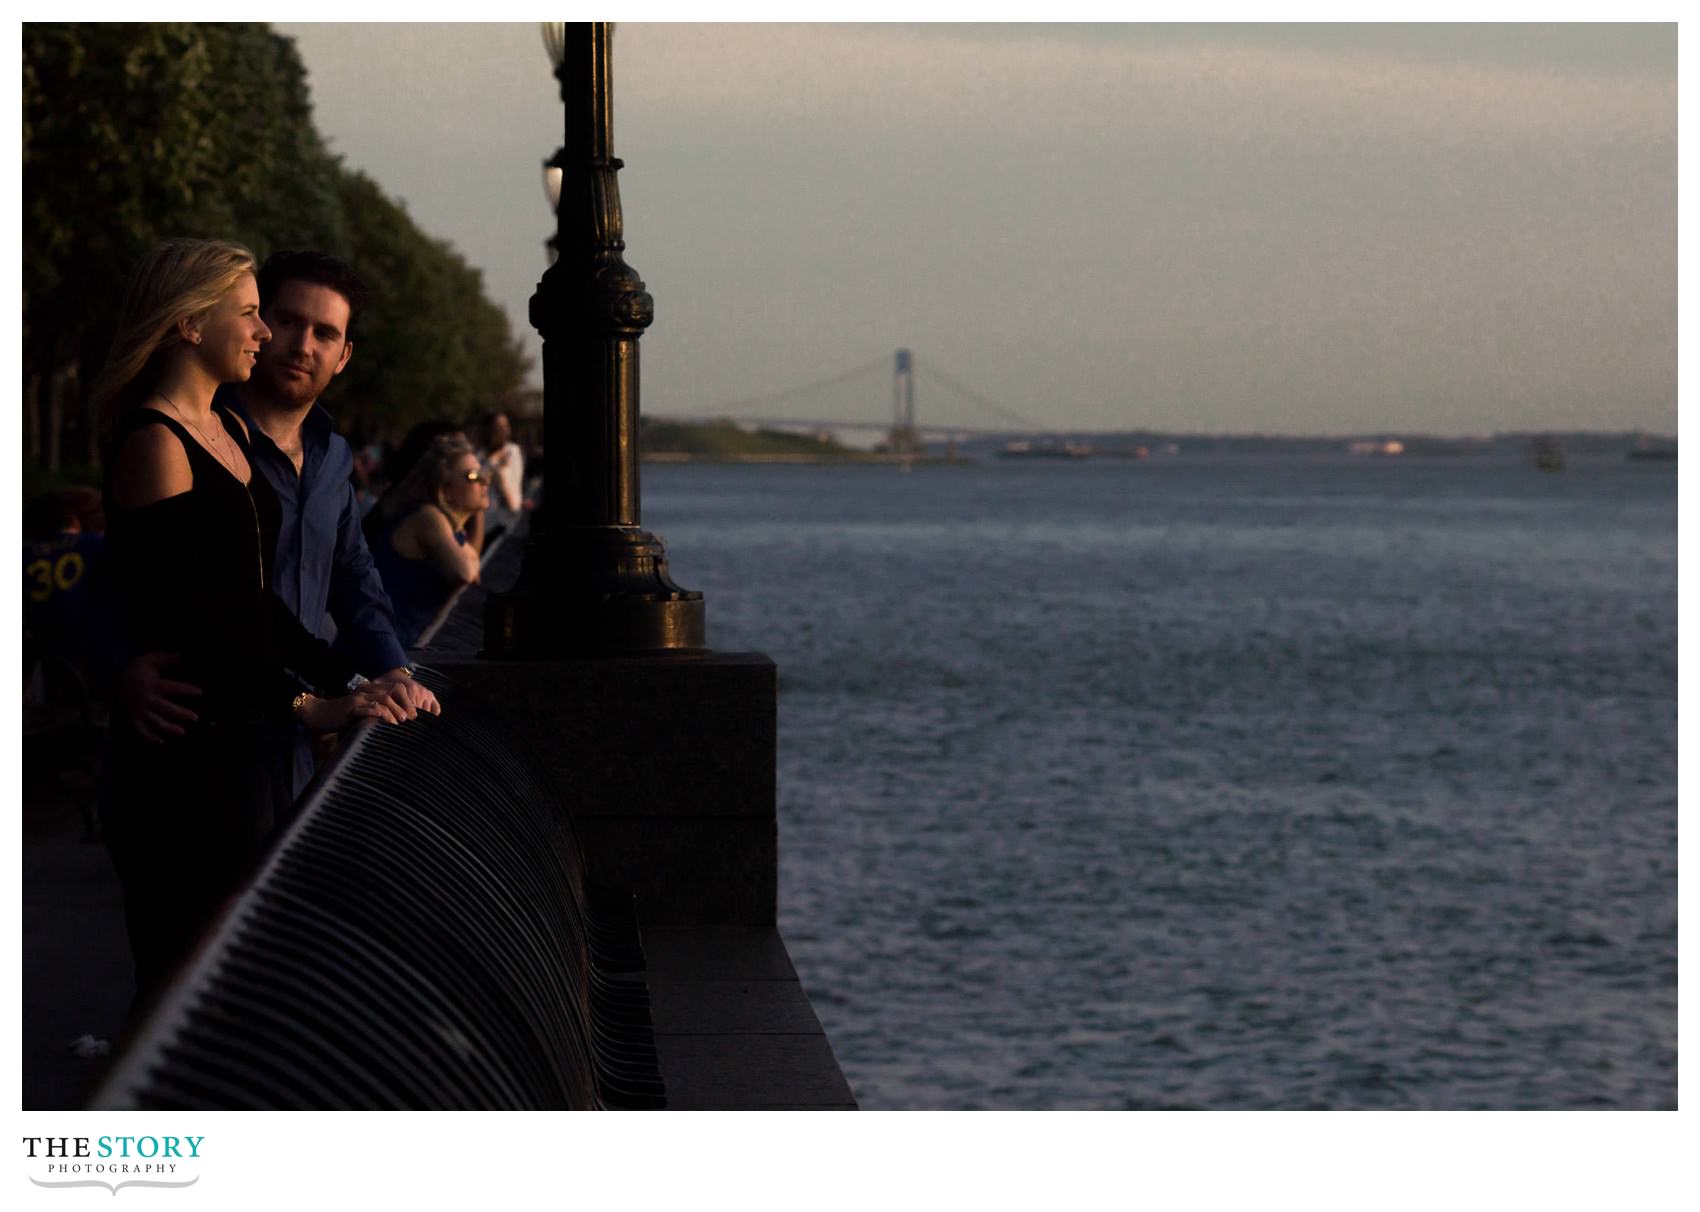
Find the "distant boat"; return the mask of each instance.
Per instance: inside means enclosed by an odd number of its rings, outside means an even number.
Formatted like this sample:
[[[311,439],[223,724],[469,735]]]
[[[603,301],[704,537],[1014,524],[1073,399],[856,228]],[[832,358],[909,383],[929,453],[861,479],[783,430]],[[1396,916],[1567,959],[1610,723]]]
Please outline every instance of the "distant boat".
[[[999,452],[999,457],[1008,458],[1078,459],[1089,457],[1092,448],[1086,443],[1066,442],[1060,446],[1048,443],[1036,445],[1029,441],[1010,441]]]
[[[1348,451],[1352,456],[1367,457],[1396,457],[1405,454],[1405,444],[1399,439],[1369,439],[1352,441],[1348,445]]]
[[[1628,459],[1640,461],[1675,461],[1677,457],[1677,446],[1673,443],[1657,442],[1642,434],[1635,445],[1627,453]]]
[[[1564,451],[1558,443],[1549,438],[1540,438],[1532,442],[1530,448],[1531,461],[1536,469],[1544,471],[1559,471],[1565,469],[1566,463]]]

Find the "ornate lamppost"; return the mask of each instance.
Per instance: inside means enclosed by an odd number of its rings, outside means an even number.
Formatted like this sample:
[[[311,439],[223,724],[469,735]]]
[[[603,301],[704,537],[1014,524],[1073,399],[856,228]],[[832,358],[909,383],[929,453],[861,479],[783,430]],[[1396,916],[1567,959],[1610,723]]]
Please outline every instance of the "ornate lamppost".
[[[638,477],[639,339],[653,318],[653,302],[638,274],[623,260],[623,225],[612,136],[611,57],[612,26],[608,23],[557,23],[545,26],[545,42],[555,66],[565,110],[564,143],[544,170],[559,170],[555,257],[530,302],[530,319],[543,338],[544,415],[549,457],[546,516],[535,518],[519,582],[511,592],[488,598],[485,651],[488,656],[548,656],[704,648],[703,595],[680,588],[670,579],[663,542],[641,528]]]
[[[551,213],[558,213],[563,177],[562,160],[565,148],[560,148],[552,156],[543,162],[543,185],[546,199]],[[553,266],[558,254],[556,233],[552,232],[545,242],[548,264]],[[551,30],[559,29],[558,25],[550,25],[545,28]]]

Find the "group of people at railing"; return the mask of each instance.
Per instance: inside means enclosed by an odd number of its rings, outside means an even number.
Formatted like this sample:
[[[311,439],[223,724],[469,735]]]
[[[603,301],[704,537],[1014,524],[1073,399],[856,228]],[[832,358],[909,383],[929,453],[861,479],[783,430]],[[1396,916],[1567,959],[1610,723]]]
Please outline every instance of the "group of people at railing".
[[[122,884],[139,1000],[166,974],[281,826],[314,772],[315,741],[361,719],[397,725],[441,710],[432,692],[412,678],[406,650],[454,592],[477,579],[487,541],[524,516],[524,459],[504,415],[488,413],[468,432],[448,421],[420,427],[379,465],[370,448],[357,457],[318,399],[351,358],[366,290],[350,265],[321,252],[279,252],[262,265],[241,245],[213,240],[172,240],[153,248],[137,269],[121,308],[112,351],[92,391],[106,432],[103,491],[73,490],[36,501],[26,519],[25,600],[26,658],[101,688],[110,707],[99,790],[100,827]]]

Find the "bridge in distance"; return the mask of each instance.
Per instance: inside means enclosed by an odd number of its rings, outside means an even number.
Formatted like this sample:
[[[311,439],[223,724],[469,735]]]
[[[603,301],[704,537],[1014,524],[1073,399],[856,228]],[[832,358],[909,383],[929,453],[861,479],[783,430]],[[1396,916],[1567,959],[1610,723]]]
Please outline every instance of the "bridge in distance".
[[[1066,436],[1063,431],[985,395],[929,363],[922,363],[908,349],[899,349],[893,361],[883,357],[821,379],[773,393],[727,402],[689,415],[645,413],[651,421],[687,424],[724,421],[775,429],[812,431],[829,430],[877,432],[885,434],[887,447],[894,452],[918,452],[924,437],[951,441],[986,436]],[[843,398],[873,399],[874,378],[890,376],[891,410],[881,417],[806,415],[799,406],[813,399],[818,402],[831,393],[841,411]],[[942,388],[945,395],[968,403],[983,420],[966,424],[919,420],[916,411],[916,371],[923,373],[929,391]]]
[[[892,422],[884,420],[848,420],[831,418],[767,417],[719,412],[696,415],[656,415],[645,412],[645,419],[666,423],[693,424],[721,421],[781,430],[819,430],[824,429],[889,433],[894,429]],[[921,435],[941,438],[958,437],[990,437],[1058,433],[1064,432],[1047,430],[1037,424],[1024,427],[1009,425],[998,427],[980,427],[940,424],[932,425],[918,423],[911,429]]]

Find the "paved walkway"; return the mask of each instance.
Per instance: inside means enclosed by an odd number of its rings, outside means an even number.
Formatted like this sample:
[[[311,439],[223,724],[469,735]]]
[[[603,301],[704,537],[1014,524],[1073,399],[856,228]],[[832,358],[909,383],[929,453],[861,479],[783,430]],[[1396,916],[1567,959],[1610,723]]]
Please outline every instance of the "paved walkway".
[[[80,803],[92,795],[92,788],[57,786],[57,780],[33,778],[31,741],[26,737],[23,750],[26,784],[23,806],[22,885],[22,1108],[28,1110],[80,1108],[102,1061],[74,1056],[70,1045],[84,1034],[114,1042],[124,1026],[132,985],[119,886],[103,845],[85,839]]]

